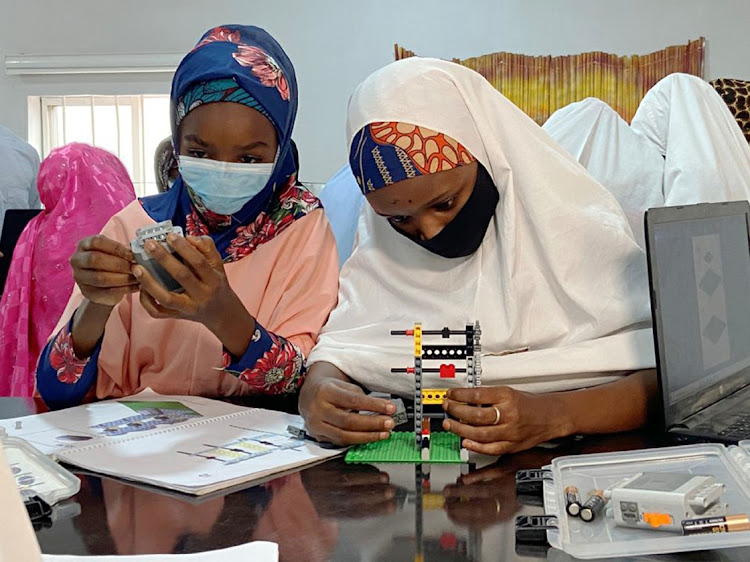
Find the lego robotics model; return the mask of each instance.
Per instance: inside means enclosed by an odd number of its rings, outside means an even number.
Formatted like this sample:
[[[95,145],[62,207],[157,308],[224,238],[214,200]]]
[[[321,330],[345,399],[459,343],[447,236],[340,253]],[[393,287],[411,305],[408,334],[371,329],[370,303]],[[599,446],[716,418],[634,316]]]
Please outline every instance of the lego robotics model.
[[[412,336],[414,344],[414,367],[390,369],[392,373],[414,374],[414,405],[415,445],[421,452],[422,461],[429,462],[431,434],[430,429],[430,418],[425,415],[425,406],[437,406],[442,416],[442,406],[448,389],[423,388],[423,374],[428,373],[439,373],[440,379],[455,379],[457,373],[465,375],[468,388],[481,386],[481,329],[478,321],[471,325],[467,325],[464,330],[452,330],[446,327],[441,330],[424,330],[418,322],[412,330],[390,331],[393,336]],[[447,344],[424,344],[422,339],[429,336],[440,336],[443,340],[456,336],[463,336],[464,340],[463,345]],[[460,454],[461,461],[468,462],[468,451],[461,447]],[[438,367],[425,367],[425,362],[445,361]],[[456,367],[455,361],[465,362],[465,368]]]

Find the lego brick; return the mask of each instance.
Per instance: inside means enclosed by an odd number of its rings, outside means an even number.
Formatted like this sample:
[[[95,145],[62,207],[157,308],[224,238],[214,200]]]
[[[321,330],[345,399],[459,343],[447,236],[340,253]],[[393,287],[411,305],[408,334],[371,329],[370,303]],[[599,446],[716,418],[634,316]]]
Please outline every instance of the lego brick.
[[[467,350],[466,346],[442,345],[422,345],[422,360],[442,360],[446,359],[453,360],[463,360],[467,354]]]
[[[456,366],[451,364],[450,365],[442,364],[440,366],[440,378],[455,378],[456,374]]]
[[[422,463],[421,448],[416,447],[415,436],[414,432],[392,432],[391,437],[383,441],[358,445],[348,451],[346,457],[346,463]],[[460,457],[460,438],[455,434],[444,432],[440,432],[431,434],[430,453],[430,463],[441,464],[458,464],[463,462]]]
[[[447,393],[447,389],[422,389],[421,393],[422,399],[422,404],[442,404],[446,397]]]

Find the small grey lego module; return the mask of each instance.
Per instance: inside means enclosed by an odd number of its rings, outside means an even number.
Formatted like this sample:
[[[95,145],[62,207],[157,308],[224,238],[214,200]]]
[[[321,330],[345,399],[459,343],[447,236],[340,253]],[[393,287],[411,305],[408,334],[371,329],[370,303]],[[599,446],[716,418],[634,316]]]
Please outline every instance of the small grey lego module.
[[[179,236],[183,236],[182,228],[178,226],[173,226],[171,221],[167,220],[150,226],[141,227],[136,230],[136,237],[131,242],[131,249],[134,254],[136,262],[143,267],[163,286],[168,290],[174,292],[183,292],[183,288],[161,265],[146,252],[145,245],[147,241],[152,240],[159,243],[170,253],[174,253],[166,240],[168,234],[173,233]]]
[[[699,517],[718,516],[726,514],[727,504],[722,501],[722,496],[725,490],[724,484],[716,482],[714,476],[672,472],[649,472],[636,474],[618,483],[605,493],[609,496],[612,513],[616,524],[621,526],[670,531],[681,532],[681,521]]]
[[[405,405],[403,401],[400,397],[395,397],[388,393],[378,392],[372,392],[367,395],[373,397],[380,398],[391,401],[395,405],[396,409],[395,413],[391,416],[394,421],[395,426],[398,426],[408,421]],[[371,415],[375,415],[374,412],[361,411],[360,414]]]
[[[395,426],[398,426],[407,422],[407,415],[405,406],[403,400],[400,398],[395,398],[391,400],[396,406],[396,412],[392,416]]]

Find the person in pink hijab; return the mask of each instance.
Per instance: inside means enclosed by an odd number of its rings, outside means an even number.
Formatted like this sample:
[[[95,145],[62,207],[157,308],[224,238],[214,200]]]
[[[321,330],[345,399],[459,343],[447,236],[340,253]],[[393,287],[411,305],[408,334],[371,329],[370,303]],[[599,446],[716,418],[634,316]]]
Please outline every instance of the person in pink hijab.
[[[127,171],[117,157],[102,149],[75,143],[53,150],[41,165],[37,186],[45,209],[28,224],[17,242],[0,306],[0,396],[32,396],[37,359],[65,308],[74,287],[70,259],[79,240],[99,232],[109,219],[135,199],[135,192]]]

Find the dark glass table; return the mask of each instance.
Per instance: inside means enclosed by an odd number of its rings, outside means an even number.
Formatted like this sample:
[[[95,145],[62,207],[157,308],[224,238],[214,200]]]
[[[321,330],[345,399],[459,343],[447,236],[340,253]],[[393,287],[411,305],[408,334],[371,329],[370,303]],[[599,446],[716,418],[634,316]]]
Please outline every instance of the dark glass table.
[[[281,561],[361,560],[394,562],[413,561],[420,544],[424,560],[475,561],[551,560],[562,562],[574,559],[558,550],[517,546],[514,535],[515,516],[543,513],[539,497],[518,498],[515,491],[515,472],[520,469],[541,467],[560,455],[632,449],[665,445],[656,431],[646,431],[565,441],[552,448],[539,448],[505,457],[462,476],[459,466],[433,465],[426,476],[410,465],[347,465],[339,458],[230,493],[200,499],[74,470],[82,480],[81,492],[56,508],[52,524],[36,532],[44,553],[101,555],[110,554],[187,553],[229,547],[257,539],[279,543]],[[750,560],[750,548],[641,558],[636,560],[705,561]],[[0,398],[0,419],[44,411],[42,403],[29,399]],[[421,515],[416,505],[422,503]]]

